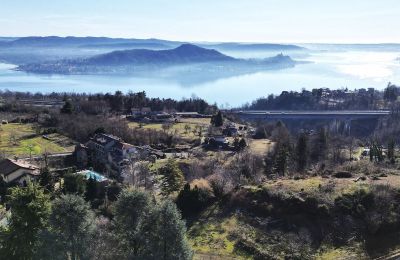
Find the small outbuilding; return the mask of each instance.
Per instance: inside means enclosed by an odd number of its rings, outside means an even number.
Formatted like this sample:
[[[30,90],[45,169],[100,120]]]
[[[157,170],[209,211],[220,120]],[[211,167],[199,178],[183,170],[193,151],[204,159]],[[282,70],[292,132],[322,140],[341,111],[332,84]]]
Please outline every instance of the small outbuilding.
[[[23,160],[5,159],[0,162],[0,175],[6,183],[17,183],[21,185],[25,185],[28,180],[32,180],[37,179],[40,174],[39,167],[28,162]]]

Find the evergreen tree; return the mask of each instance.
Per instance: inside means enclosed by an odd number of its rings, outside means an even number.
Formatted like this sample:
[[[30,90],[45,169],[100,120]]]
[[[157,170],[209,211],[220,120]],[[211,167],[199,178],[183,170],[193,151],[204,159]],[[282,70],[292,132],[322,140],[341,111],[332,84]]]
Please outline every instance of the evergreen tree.
[[[169,159],[166,165],[160,169],[160,173],[163,177],[162,186],[163,194],[168,195],[174,192],[178,191],[183,187],[184,183],[184,177],[182,172],[179,167],[178,163],[173,159]]]
[[[93,201],[97,196],[98,191],[97,187],[97,183],[95,179],[91,177],[86,181],[86,191],[85,196],[86,200],[91,201]]]
[[[124,96],[122,92],[120,91],[116,91],[114,95],[112,96],[110,101],[111,109],[114,111],[118,112],[122,112],[124,108]]]
[[[152,253],[154,259],[170,260],[179,259],[185,260],[186,259],[192,259],[192,252],[186,237],[186,229],[185,222],[181,218],[176,206],[172,201],[168,200],[161,204],[153,213],[156,222],[154,223],[155,229],[152,233],[154,237],[150,240],[152,245]]]
[[[42,188],[36,184],[28,182],[27,187],[17,187],[11,188],[11,193],[8,198],[10,209],[11,207],[11,215],[8,228],[2,236],[4,240],[0,242],[2,246],[0,254],[3,259],[32,259],[38,249],[40,244],[39,237],[39,232],[46,226],[50,212],[50,199],[49,195],[45,194]]]
[[[311,159],[315,162],[321,161],[325,160],[327,156],[328,142],[328,136],[327,132],[325,128],[320,128],[317,135],[316,136],[312,141],[311,149],[310,154]]]
[[[389,85],[385,88],[384,93],[384,99],[392,102],[396,100],[399,95],[399,90],[397,86],[393,85],[390,83],[387,84]]]
[[[187,183],[178,195],[176,202],[177,206],[181,211],[183,216],[186,217],[197,213],[206,207],[211,198],[210,194],[207,190],[199,188],[196,185],[192,190],[189,183]]]
[[[67,193],[83,194],[85,193],[86,183],[85,176],[79,174],[67,173],[64,177],[64,192]]]
[[[91,210],[89,205],[86,203],[82,197],[75,195],[67,194],[69,195],[63,195],[58,199],[53,202],[52,211],[50,218],[51,231],[56,239],[55,243],[61,245],[62,251],[58,253],[63,255],[65,259],[85,259],[87,256],[87,247],[94,229],[94,214]]]
[[[49,167],[44,167],[46,168],[42,168],[41,171],[40,175],[39,180],[40,185],[46,189],[47,190],[51,192],[54,190],[54,179],[48,168]]]
[[[272,132],[272,138],[276,143],[273,153],[268,156],[265,161],[266,165],[266,173],[275,173],[281,175],[285,175],[288,168],[289,159],[291,148],[290,134],[288,130],[282,121],[278,121],[275,128]]]
[[[70,100],[66,100],[62,108],[61,109],[61,113],[68,114],[72,114],[73,112],[73,105],[71,101]]]
[[[285,144],[277,144],[276,153],[274,163],[274,171],[278,174],[282,176],[283,176],[286,174],[288,166],[289,153],[289,149],[287,145]]]
[[[211,124],[216,127],[220,127],[223,126],[223,122],[224,122],[223,116],[221,112],[222,111],[218,111],[218,113],[217,114],[212,116],[211,120]]]
[[[150,254],[148,245],[149,241],[145,236],[146,230],[146,220],[148,220],[153,209],[153,204],[150,195],[147,193],[132,189],[125,189],[120,194],[115,206],[115,219],[114,217],[115,231],[116,235],[119,241],[119,249],[122,255],[126,256],[127,259],[136,259],[145,258]]]
[[[299,137],[297,142],[296,151],[297,167],[298,171],[304,171],[307,166],[308,154],[308,139],[306,134],[305,133],[301,133]]]

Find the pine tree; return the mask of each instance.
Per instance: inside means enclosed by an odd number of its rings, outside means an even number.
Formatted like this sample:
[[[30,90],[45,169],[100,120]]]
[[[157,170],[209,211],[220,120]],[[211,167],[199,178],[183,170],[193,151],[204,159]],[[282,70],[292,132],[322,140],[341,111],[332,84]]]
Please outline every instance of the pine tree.
[[[182,219],[176,206],[172,201],[168,200],[160,205],[152,214],[156,217],[152,217],[157,221],[152,225],[155,225],[155,229],[153,233],[154,237],[152,240],[152,250],[154,259],[170,260],[175,259],[180,259],[184,260],[188,259],[192,259],[192,253],[186,235],[186,228],[185,223]]]
[[[178,163],[174,160],[173,159],[169,159],[166,165],[160,169],[160,173],[163,177],[162,186],[163,194],[168,195],[174,192],[178,191],[183,187],[184,183],[184,177],[182,172],[179,167]]]
[[[39,232],[46,226],[50,212],[50,196],[44,193],[43,189],[39,185],[28,182],[27,187],[17,187],[11,188],[11,192],[9,196],[9,205],[11,209],[11,215],[8,228],[2,236],[3,240],[0,245],[2,245],[0,254],[3,259],[32,259],[39,245]]]

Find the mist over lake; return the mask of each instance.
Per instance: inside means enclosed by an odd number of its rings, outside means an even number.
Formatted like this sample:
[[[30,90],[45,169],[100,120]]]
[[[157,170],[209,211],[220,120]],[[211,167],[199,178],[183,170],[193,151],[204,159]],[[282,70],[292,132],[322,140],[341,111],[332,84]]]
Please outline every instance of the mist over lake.
[[[151,97],[172,98],[179,99],[184,97],[188,98],[195,94],[197,96],[226,107],[238,106],[269,94],[278,94],[283,91],[307,89],[326,87],[331,89],[340,88],[358,89],[372,87],[378,89],[383,89],[389,81],[395,83],[400,82],[400,51],[396,51],[397,47],[369,48],[354,46],[326,45],[304,45],[309,51],[303,52],[289,51],[283,54],[288,55],[296,61],[306,61],[310,63],[297,64],[295,67],[278,70],[268,70],[251,73],[245,73],[238,75],[226,73],[201,73],[201,71],[193,71],[189,73],[176,73],[173,69],[133,76],[127,75],[43,75],[28,73],[21,71],[15,71],[16,65],[0,63],[0,90],[39,92],[84,92],[88,93],[121,91],[126,92],[131,91],[135,92],[144,91]],[[232,51],[226,50],[221,53],[237,58],[256,59],[271,57],[280,53],[271,51]],[[94,54],[102,51],[92,50]]]

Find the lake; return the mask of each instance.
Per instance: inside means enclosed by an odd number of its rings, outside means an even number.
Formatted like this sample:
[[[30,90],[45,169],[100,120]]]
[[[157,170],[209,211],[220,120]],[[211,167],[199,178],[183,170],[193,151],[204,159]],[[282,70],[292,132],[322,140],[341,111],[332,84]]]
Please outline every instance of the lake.
[[[125,92],[131,91],[136,92],[145,91],[149,97],[171,98],[178,99],[190,97],[194,95],[224,107],[238,106],[269,94],[278,94],[284,90],[296,90],[326,87],[332,89],[348,87],[350,89],[372,87],[378,89],[384,89],[388,82],[400,83],[400,52],[370,51],[313,51],[305,55],[290,54],[294,59],[311,62],[306,64],[300,64],[293,68],[276,71],[267,71],[224,78],[190,82],[175,78],[153,77],[108,76],[78,75],[37,75],[13,70],[14,65],[0,64],[0,90],[39,92],[84,92],[88,93],[107,92],[114,92],[118,90]],[[236,57],[255,58],[267,57],[275,54],[269,53],[230,53],[225,53]]]

